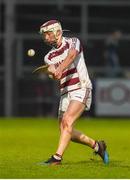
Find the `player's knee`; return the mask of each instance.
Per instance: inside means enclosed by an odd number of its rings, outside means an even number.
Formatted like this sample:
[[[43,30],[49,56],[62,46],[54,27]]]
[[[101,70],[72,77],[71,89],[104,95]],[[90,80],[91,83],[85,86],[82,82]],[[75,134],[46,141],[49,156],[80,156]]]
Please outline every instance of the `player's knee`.
[[[70,116],[66,114],[63,116],[62,123],[62,128],[65,129],[70,133],[72,133],[72,122],[71,124],[72,120],[71,122],[71,116]]]
[[[67,127],[72,126],[71,121],[72,123],[71,118],[71,116],[67,114],[64,114],[62,120],[62,125],[63,127]]]

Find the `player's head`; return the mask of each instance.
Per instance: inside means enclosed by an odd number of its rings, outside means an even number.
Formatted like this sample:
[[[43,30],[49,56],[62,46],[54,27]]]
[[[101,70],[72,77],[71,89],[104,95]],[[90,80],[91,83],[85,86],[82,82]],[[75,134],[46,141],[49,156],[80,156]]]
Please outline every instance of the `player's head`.
[[[40,30],[40,34],[41,34],[43,38],[45,43],[49,44],[49,45],[57,47],[58,44],[62,37],[63,32],[62,29],[60,22],[56,20],[51,20],[49,21],[48,21],[41,25]]]

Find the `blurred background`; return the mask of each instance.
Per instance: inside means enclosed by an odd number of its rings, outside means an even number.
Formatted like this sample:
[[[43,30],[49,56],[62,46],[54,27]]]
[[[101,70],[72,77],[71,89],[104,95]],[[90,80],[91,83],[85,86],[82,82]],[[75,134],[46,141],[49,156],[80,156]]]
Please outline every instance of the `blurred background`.
[[[63,35],[68,36],[77,36],[83,43],[86,62],[93,85],[93,100],[91,109],[89,113],[84,112],[83,116],[102,117],[100,116],[110,117],[117,116],[130,117],[130,36],[130,0],[0,0],[0,116],[10,117],[13,116],[24,117],[35,116],[39,117],[46,116],[57,116],[57,111],[59,100],[59,96],[58,83],[50,79],[44,75],[37,76],[31,75],[34,68],[44,63],[43,60],[45,55],[50,48],[44,44],[39,34],[39,26],[50,19],[56,19],[60,21],[64,29],[70,30]],[[27,51],[29,48],[35,49],[36,53],[34,57],[27,57]]]

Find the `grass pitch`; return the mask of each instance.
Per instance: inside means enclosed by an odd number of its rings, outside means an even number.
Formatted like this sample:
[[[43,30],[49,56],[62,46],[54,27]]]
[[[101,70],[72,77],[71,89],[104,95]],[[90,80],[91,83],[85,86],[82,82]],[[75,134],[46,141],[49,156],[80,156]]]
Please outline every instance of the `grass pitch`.
[[[76,128],[82,131],[91,137],[97,139],[103,139],[107,141],[110,158],[110,163],[105,166],[99,157],[93,157],[91,149],[86,146],[81,145],[73,143],[70,143],[69,147],[65,153],[63,163],[61,166],[55,166],[47,167],[49,166],[40,165],[39,162],[46,160],[50,155],[54,153],[57,147],[59,134],[58,129],[58,122],[54,119],[47,119],[27,118],[2,119],[1,117],[0,122],[0,178],[13,178],[17,179],[32,178],[41,179],[48,178],[76,178],[74,179],[81,178],[121,178],[130,178],[130,124],[130,120],[120,119],[87,119],[89,120],[83,119],[77,121]]]

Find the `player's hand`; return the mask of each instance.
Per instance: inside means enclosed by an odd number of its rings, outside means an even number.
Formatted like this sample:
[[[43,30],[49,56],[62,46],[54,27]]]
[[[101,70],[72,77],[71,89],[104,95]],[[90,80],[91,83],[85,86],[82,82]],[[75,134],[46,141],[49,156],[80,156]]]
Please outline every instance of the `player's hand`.
[[[55,71],[54,75],[55,79],[59,80],[60,78],[61,80],[63,70],[62,69],[60,65],[59,65]]]
[[[56,65],[52,64],[50,66],[49,64],[48,70],[48,74],[50,74],[54,75],[56,70],[55,66]]]

